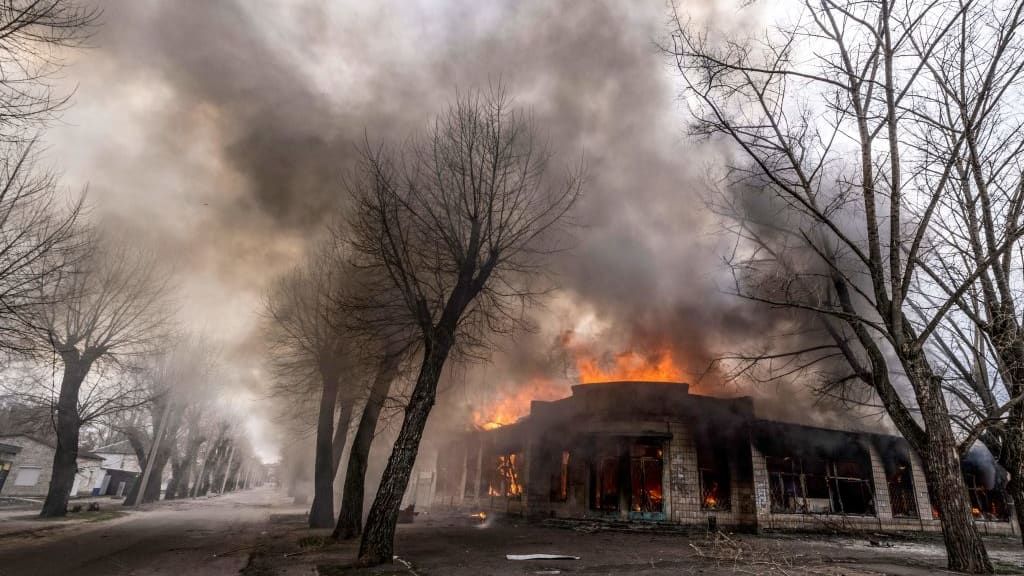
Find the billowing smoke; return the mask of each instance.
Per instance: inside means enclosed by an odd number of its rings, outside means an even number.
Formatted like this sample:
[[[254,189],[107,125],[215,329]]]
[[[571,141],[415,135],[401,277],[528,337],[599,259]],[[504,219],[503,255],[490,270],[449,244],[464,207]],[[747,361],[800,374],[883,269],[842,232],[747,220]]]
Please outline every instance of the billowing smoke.
[[[555,258],[557,291],[545,308],[531,312],[539,330],[502,342],[492,364],[454,367],[444,389],[445,413],[465,421],[475,405],[537,377],[554,379],[566,394],[582,353],[610,362],[623,353],[650,355],[668,350],[685,371],[684,379],[697,380],[715,355],[765,331],[759,311],[722,293],[721,239],[713,234],[715,223],[702,208],[702,177],[716,150],[686,141],[686,119],[671,70],[655,43],[665,35],[666,7],[662,2],[446,2],[192,2],[134,0],[108,5],[92,48],[74,59],[67,78],[78,86],[74,105],[50,133],[51,151],[74,188],[89,183],[96,218],[123,228],[179,264],[186,292],[182,314],[186,322],[219,336],[232,373],[225,377],[230,390],[258,405],[264,372],[257,320],[260,295],[270,280],[298,260],[305,244],[334,209],[343,209],[342,179],[361,140],[401,139],[423,128],[457,91],[500,81],[510,86],[519,104],[531,110],[555,154],[552,172],[585,159],[588,178],[573,249]],[[711,373],[697,387],[704,392],[733,393]]]

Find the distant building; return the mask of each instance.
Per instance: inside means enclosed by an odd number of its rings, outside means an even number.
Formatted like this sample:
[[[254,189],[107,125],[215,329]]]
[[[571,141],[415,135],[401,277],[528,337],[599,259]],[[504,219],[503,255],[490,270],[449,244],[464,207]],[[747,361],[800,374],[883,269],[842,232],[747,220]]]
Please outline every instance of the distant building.
[[[31,497],[42,497],[46,495],[50,484],[53,462],[56,446],[49,441],[25,434],[0,435],[0,496]],[[102,457],[87,451],[79,451],[77,463],[77,471],[71,494],[73,496],[90,494],[93,484],[101,474]]]
[[[10,444],[0,443],[0,491],[2,491],[4,485],[10,473],[14,459],[21,450],[21,447]]]
[[[102,472],[91,486],[93,495],[125,496],[141,471],[137,455],[127,440],[122,440],[111,444],[97,448],[93,452],[102,458]]]

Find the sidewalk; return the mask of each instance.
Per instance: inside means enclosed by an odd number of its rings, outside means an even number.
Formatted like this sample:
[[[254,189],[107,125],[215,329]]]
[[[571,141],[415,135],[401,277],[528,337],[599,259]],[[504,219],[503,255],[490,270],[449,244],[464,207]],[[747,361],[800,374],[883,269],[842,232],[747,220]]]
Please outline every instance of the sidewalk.
[[[130,508],[122,506],[123,499],[107,497],[85,497],[69,500],[69,514],[63,518],[40,518],[38,514],[43,501],[34,502],[26,498],[24,503],[13,502],[9,505],[0,507],[0,540],[24,537],[41,537],[73,526],[110,520],[124,516],[132,512]],[[99,503],[100,511],[87,511],[89,504]],[[76,506],[81,506],[81,512],[71,512]]]
[[[212,498],[218,498],[223,495],[212,493],[198,498],[186,499],[163,500],[147,503],[137,508],[124,505],[124,498],[107,496],[90,496],[73,498],[69,500],[67,517],[59,518],[41,518],[37,515],[42,506],[42,499],[19,498],[23,502],[13,502],[8,506],[0,505],[0,543],[17,538],[41,538],[72,527],[99,522],[104,522],[155,509],[169,509],[192,506]],[[88,506],[93,503],[98,503],[101,508],[97,511],[88,511]],[[81,507],[79,512],[72,512],[77,506]],[[239,494],[242,492],[230,492],[227,494]]]

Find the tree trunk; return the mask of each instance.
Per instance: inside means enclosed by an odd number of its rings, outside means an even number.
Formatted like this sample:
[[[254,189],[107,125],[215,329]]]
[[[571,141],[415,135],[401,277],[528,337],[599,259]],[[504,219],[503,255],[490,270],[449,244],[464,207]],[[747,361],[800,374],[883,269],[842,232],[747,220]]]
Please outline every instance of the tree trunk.
[[[123,503],[124,506],[134,506],[136,498],[140,489],[144,489],[143,496],[141,503],[147,503],[159,500],[163,471],[169,459],[169,455],[162,448],[158,448],[157,453],[153,455],[154,461],[152,470],[146,486],[142,488],[142,474],[139,475],[128,492]],[[139,459],[140,468],[144,471],[148,463],[148,458],[144,457]]]
[[[230,472],[233,461],[236,454],[236,448],[233,443],[229,440],[226,444],[225,452],[226,456],[222,454],[221,460],[224,461],[223,467],[223,471],[217,473],[215,479],[215,486],[217,486],[218,494],[222,494],[226,492]]]
[[[325,377],[319,407],[315,454],[314,475],[314,496],[309,514],[308,523],[310,528],[329,528],[334,524],[333,499],[333,451],[332,446],[334,427],[334,414],[338,393],[338,379],[334,377]]]
[[[169,459],[169,454],[163,450],[159,450],[154,459],[154,463],[151,474],[144,491],[142,502],[146,503],[159,501],[163,474],[165,468]]]
[[[199,476],[196,480],[192,493],[193,497],[201,496],[206,494],[212,484],[214,472],[219,465],[219,461],[227,441],[223,429],[210,447],[204,459]]]
[[[937,377],[932,377],[930,385],[922,385],[917,391],[918,402],[927,433],[926,446],[922,457],[930,489],[934,490],[940,510],[940,518],[947,555],[948,568],[955,571],[973,573],[993,573],[993,568],[973,517],[961,469],[957,443],[953,435],[946,405]]]
[[[172,472],[165,493],[164,500],[178,499],[183,477],[184,478],[187,489],[187,472],[185,476],[182,473],[184,462],[172,457],[170,462]]]
[[[989,450],[994,454],[998,454],[998,462],[1009,472],[1010,478],[1006,488],[1011,498],[1018,525],[1022,531],[1021,538],[1024,545],[1024,406],[1019,402],[1011,406],[1006,416],[1005,429],[998,437],[1003,441],[997,450]],[[1003,322],[993,326],[992,339],[997,343],[996,350],[1007,368],[1004,378],[1008,377],[1009,382],[1004,382],[1011,399],[1024,394],[1024,339],[1018,326],[1015,314],[1006,314]]]
[[[382,360],[361,415],[356,435],[350,452],[345,480],[341,509],[335,529],[332,535],[333,539],[351,539],[361,535],[365,485],[365,479],[369,456],[380,413],[398,367],[398,355],[393,355]]]
[[[1014,474],[1010,479],[1007,485],[1007,490],[1013,502],[1012,504],[1018,526],[1024,527],[1024,481]],[[1022,539],[1022,543],[1024,543],[1024,528],[1022,528],[1022,533],[1020,536]]]
[[[369,514],[360,544],[359,564],[369,566],[393,561],[394,536],[402,499],[407,488],[425,426],[435,399],[437,384],[453,341],[453,330],[426,342],[423,359],[415,388],[409,400],[401,429],[390,456]]]
[[[204,441],[202,438],[194,438],[186,444],[186,449],[181,461],[176,464],[172,461],[172,476],[164,499],[187,498],[189,491],[189,482],[194,463],[197,458],[199,450]]]
[[[1006,489],[1012,501],[1013,508],[1018,524],[1022,529],[1021,539],[1024,545],[1024,436],[1022,412],[1024,407],[1017,405],[1012,408],[1007,419],[1005,432],[1001,436],[1003,445],[998,447],[998,451],[990,449],[993,454],[998,454],[997,460],[1008,472],[1010,476]]]
[[[351,418],[353,409],[353,403],[351,398],[345,398],[342,404],[339,408],[338,416],[334,431],[334,436],[332,442],[332,483],[337,478],[337,474],[344,451],[351,422]]]
[[[56,446],[54,455],[51,479],[44,504],[40,513],[40,517],[64,517],[67,512],[67,504],[77,471],[77,462],[80,426],[78,407],[78,397],[80,388],[91,366],[91,362],[83,359],[75,352],[61,352],[64,367],[57,407],[56,432]]]
[[[147,466],[149,457],[153,457],[153,466],[145,487],[140,486],[146,474],[141,474],[138,481],[133,486],[123,504],[129,506],[135,505],[137,495],[140,489],[144,490],[141,503],[145,503],[159,501],[163,472],[174,451],[180,425],[181,409],[169,408],[165,411],[161,409],[154,410],[154,414],[160,414],[159,420],[154,419],[154,435],[163,429],[163,434],[161,438],[149,439],[148,445],[142,433],[128,434],[129,441],[138,455],[141,469],[145,470]],[[169,483],[168,493],[171,487]]]

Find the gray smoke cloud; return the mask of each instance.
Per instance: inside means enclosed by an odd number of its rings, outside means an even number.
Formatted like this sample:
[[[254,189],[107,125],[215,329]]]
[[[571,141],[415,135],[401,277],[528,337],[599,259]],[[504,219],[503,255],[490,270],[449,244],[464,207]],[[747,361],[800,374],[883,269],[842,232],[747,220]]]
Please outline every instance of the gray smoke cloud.
[[[577,214],[576,247],[553,262],[560,290],[546,307],[532,312],[540,330],[505,341],[491,364],[455,368],[446,386],[447,414],[465,421],[467,408],[541,374],[570,383],[572,363],[566,341],[606,359],[624,351],[670,348],[690,372],[700,372],[717,352],[764,330],[760,312],[721,293],[720,241],[700,197],[705,166],[716,159],[715,148],[686,141],[686,119],[671,70],[654,43],[666,33],[667,7],[659,0],[646,3],[541,1],[481,3],[467,0],[369,3],[117,0],[103,3],[104,19],[90,49],[73,57],[67,70],[67,84],[78,86],[73,105],[47,136],[51,156],[73,188],[88,184],[96,218],[157,248],[183,274],[183,322],[218,338],[230,365],[224,388],[242,404],[260,411],[263,371],[257,319],[261,293],[270,280],[296,262],[308,240],[343,201],[341,179],[355,159],[355,146],[367,135],[373,140],[402,139],[424,126],[457,92],[501,80],[535,117],[556,156],[551,168],[554,173],[584,157],[588,166],[586,194]],[[252,425],[257,441],[272,451],[274,432]],[[694,4],[693,11],[704,13],[714,5]]]

